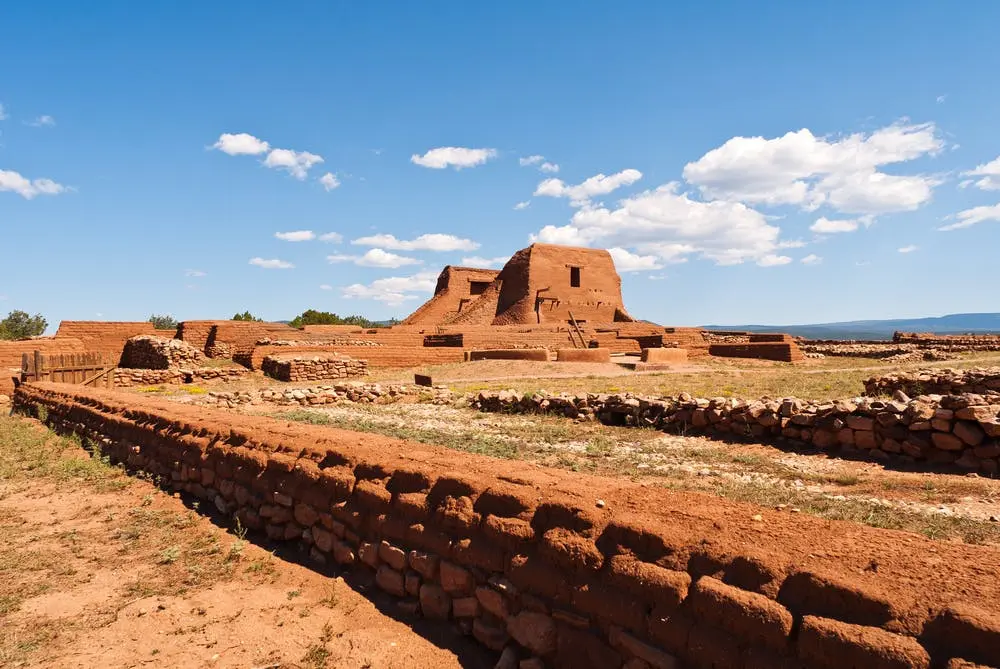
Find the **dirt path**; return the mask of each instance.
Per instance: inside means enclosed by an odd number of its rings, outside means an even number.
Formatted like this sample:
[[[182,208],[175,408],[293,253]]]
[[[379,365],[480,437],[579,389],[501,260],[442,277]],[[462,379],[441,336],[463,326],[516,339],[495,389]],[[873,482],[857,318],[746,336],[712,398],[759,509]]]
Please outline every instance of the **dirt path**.
[[[11,463],[12,439],[24,437],[10,429],[13,419],[1,418],[0,441],[5,465],[0,476],[0,661],[2,667],[192,667],[265,667],[336,668],[493,667],[478,645],[443,629],[425,637],[377,608],[389,605],[377,595],[370,600],[360,593],[368,584],[351,582],[285,560],[213,524],[211,520],[144,481],[131,480],[112,469],[97,471],[70,448],[52,450],[54,457],[70,458],[39,478],[35,462]]]

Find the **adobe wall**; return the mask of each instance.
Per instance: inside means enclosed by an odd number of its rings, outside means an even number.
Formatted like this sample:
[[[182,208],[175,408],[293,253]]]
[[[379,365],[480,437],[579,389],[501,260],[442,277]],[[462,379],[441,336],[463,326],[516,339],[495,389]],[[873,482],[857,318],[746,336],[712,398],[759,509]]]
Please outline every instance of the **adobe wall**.
[[[150,322],[115,322],[93,321],[61,321],[54,338],[59,339],[71,338],[80,340],[83,344],[86,351],[100,353],[111,362],[117,363],[121,357],[126,341],[132,337],[139,335],[157,335],[158,331]]]
[[[533,666],[584,669],[635,667],[698,667],[929,668],[957,658],[1000,666],[1000,580],[1000,552],[997,548],[936,542],[917,535],[831,521],[629,482],[554,470],[382,437],[252,416],[233,421],[232,413],[114,392],[48,384],[28,384],[15,394],[16,410],[37,415],[43,406],[49,426],[79,435],[112,459],[202,500],[275,541],[303,542],[316,560],[369,571],[380,588],[429,620],[452,620],[497,653],[536,659]]]
[[[623,306],[620,279],[611,256],[606,250],[561,246],[537,243],[515,253],[496,278],[501,285],[494,325],[552,323],[566,324],[569,320],[571,311],[576,319],[591,324],[633,320]],[[579,269],[580,286],[575,287],[571,285],[572,268]]]
[[[23,353],[31,354],[35,349],[46,354],[77,353],[86,351],[82,341],[74,338],[62,338],[57,340],[53,338],[46,337],[23,340],[0,340],[0,394],[9,395],[13,392],[14,385],[11,378],[20,376]]]
[[[577,362],[610,363],[610,350],[606,348],[576,348],[568,349],[565,348],[556,350],[556,361],[561,362]]]
[[[365,330],[359,326],[351,325],[305,325],[300,328],[301,331],[309,335],[327,335],[361,333]]]
[[[213,320],[184,321],[179,324],[177,338],[188,343],[214,358],[231,358],[235,355],[248,354],[258,340],[268,338],[289,340],[303,338],[303,332],[285,324],[253,321]]]
[[[445,323],[459,316],[474,303],[479,302],[484,293],[474,294],[471,289],[473,283],[492,284],[500,272],[494,270],[453,266],[446,266],[439,275],[433,297],[403,321],[402,325],[435,325]],[[493,309],[486,323],[490,322],[495,314],[495,300],[493,300]],[[490,312],[490,306],[487,299],[485,310]],[[480,304],[478,310],[484,310]]]
[[[475,350],[465,351],[464,361],[469,362],[487,360],[516,360],[542,362],[546,362],[550,361],[550,354],[547,348],[521,348],[519,349],[497,349]]]
[[[800,362],[806,358],[794,343],[758,343],[736,344],[710,344],[708,353],[713,356],[768,360],[786,362]]]

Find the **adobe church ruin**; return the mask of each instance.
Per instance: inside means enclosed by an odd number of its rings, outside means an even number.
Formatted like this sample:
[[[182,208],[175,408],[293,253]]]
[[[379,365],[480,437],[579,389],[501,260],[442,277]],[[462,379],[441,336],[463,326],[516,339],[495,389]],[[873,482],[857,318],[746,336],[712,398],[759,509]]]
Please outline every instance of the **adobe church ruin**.
[[[536,243],[515,253],[500,271],[447,266],[440,274],[434,296],[404,321],[402,325],[440,326],[447,325],[494,326],[514,325],[567,325],[574,320],[579,324],[602,324],[635,322],[624,307],[621,291],[621,281],[609,251],[603,250]]]

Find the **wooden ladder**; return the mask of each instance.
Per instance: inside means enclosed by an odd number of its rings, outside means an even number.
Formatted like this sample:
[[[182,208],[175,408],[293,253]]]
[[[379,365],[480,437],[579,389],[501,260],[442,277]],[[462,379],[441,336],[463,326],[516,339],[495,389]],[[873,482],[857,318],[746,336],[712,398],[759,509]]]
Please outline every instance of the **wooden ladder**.
[[[577,321],[573,315],[571,311],[569,313],[570,321],[572,325],[580,339],[580,348],[587,348],[587,344]],[[570,335],[571,340],[575,348],[577,348],[577,344],[575,340],[572,335],[572,329]]]

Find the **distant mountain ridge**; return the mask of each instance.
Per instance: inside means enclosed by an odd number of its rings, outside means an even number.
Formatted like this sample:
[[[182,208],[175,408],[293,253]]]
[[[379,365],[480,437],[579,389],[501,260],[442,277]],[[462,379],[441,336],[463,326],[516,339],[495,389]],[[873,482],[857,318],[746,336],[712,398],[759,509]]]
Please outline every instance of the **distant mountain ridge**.
[[[774,326],[768,325],[707,325],[702,327],[711,330],[728,330],[758,332],[779,332],[814,339],[869,339],[874,340],[891,339],[894,331],[915,332],[927,332],[940,334],[989,333],[1000,333],[1000,313],[969,313],[911,319],[867,320],[816,324]]]

